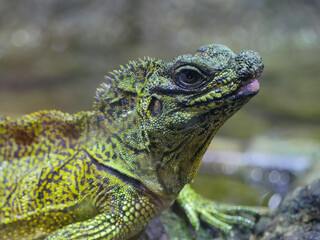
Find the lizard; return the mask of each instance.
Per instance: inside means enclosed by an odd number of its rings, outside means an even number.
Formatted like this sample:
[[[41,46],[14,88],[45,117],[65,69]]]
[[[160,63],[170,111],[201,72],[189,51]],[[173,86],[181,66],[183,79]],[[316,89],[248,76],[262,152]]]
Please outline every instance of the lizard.
[[[254,215],[258,212],[250,208],[221,205],[204,198],[191,189],[190,184],[194,179],[204,154],[214,136],[222,124],[254,96],[260,91],[258,79],[264,68],[263,61],[258,53],[248,50],[236,54],[224,45],[212,44],[201,47],[193,54],[181,55],[168,62],[148,57],[130,62],[109,74],[97,90],[92,110],[73,114],[63,113],[59,111],[40,111],[25,115],[16,120],[6,117],[0,118],[0,239],[128,239],[136,237],[154,217],[170,206],[176,200],[185,211],[190,222],[194,228],[199,229],[200,219],[228,233],[235,224],[253,227],[254,221],[236,214],[245,212]]]

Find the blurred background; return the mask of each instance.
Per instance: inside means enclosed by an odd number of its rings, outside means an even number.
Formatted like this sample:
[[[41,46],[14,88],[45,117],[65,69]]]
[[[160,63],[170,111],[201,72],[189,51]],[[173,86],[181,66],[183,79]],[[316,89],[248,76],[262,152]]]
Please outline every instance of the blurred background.
[[[210,198],[242,204],[262,205],[274,208],[279,204],[285,195],[293,186],[305,184],[320,176],[320,78],[320,1],[314,0],[277,1],[273,0],[175,0],[161,1],[127,0],[98,0],[94,1],[76,0],[22,0],[0,1],[0,116],[8,115],[15,118],[21,115],[44,109],[54,109],[72,113],[82,110],[90,110],[95,90],[104,79],[104,75],[131,60],[146,56],[150,56],[168,61],[177,55],[194,52],[199,46],[214,43],[225,44],[236,52],[247,49],[258,51],[263,57],[265,64],[265,70],[261,78],[261,92],[225,124],[215,139],[207,154],[198,178],[194,185],[201,192]]]

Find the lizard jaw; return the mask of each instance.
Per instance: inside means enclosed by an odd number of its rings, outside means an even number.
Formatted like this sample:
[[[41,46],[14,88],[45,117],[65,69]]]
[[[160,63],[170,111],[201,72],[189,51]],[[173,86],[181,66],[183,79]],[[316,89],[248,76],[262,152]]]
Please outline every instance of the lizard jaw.
[[[252,78],[248,80],[244,82],[244,83],[241,87],[236,90],[225,96],[222,96],[217,98],[214,91],[202,97],[191,101],[190,104],[192,106],[196,104],[207,105],[207,107],[211,108],[212,107],[210,104],[222,103],[223,101],[228,100],[234,100],[240,98],[252,97],[252,96],[256,95],[259,91],[260,85],[258,81],[258,78]]]

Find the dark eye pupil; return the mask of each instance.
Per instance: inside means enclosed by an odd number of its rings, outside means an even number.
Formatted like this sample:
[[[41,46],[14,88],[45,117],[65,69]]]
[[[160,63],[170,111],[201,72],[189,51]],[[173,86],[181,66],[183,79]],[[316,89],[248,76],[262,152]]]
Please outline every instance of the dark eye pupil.
[[[182,71],[179,76],[179,80],[183,83],[190,84],[192,84],[197,82],[199,77],[198,73],[194,72],[196,71],[184,70],[186,71]]]
[[[186,78],[190,80],[194,78],[194,76],[193,72],[189,71],[187,71],[186,74],[185,72]]]

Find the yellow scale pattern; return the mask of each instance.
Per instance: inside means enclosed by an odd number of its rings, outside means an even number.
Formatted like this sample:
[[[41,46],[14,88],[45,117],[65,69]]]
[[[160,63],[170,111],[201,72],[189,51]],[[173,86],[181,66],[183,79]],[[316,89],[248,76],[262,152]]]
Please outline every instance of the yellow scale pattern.
[[[159,200],[155,200],[153,195],[142,189],[137,189],[101,167],[97,162],[92,161],[85,149],[84,143],[88,144],[93,134],[97,133],[95,126],[96,119],[92,113],[79,113],[75,115],[64,114],[57,111],[44,111],[25,116],[15,121],[8,118],[0,120],[0,221],[0,233],[1,239],[40,239],[54,232],[48,239],[76,239],[80,238],[93,239],[120,239],[127,236],[142,224],[143,226],[153,217],[160,207]],[[89,125],[91,125],[91,134],[88,133]]]

